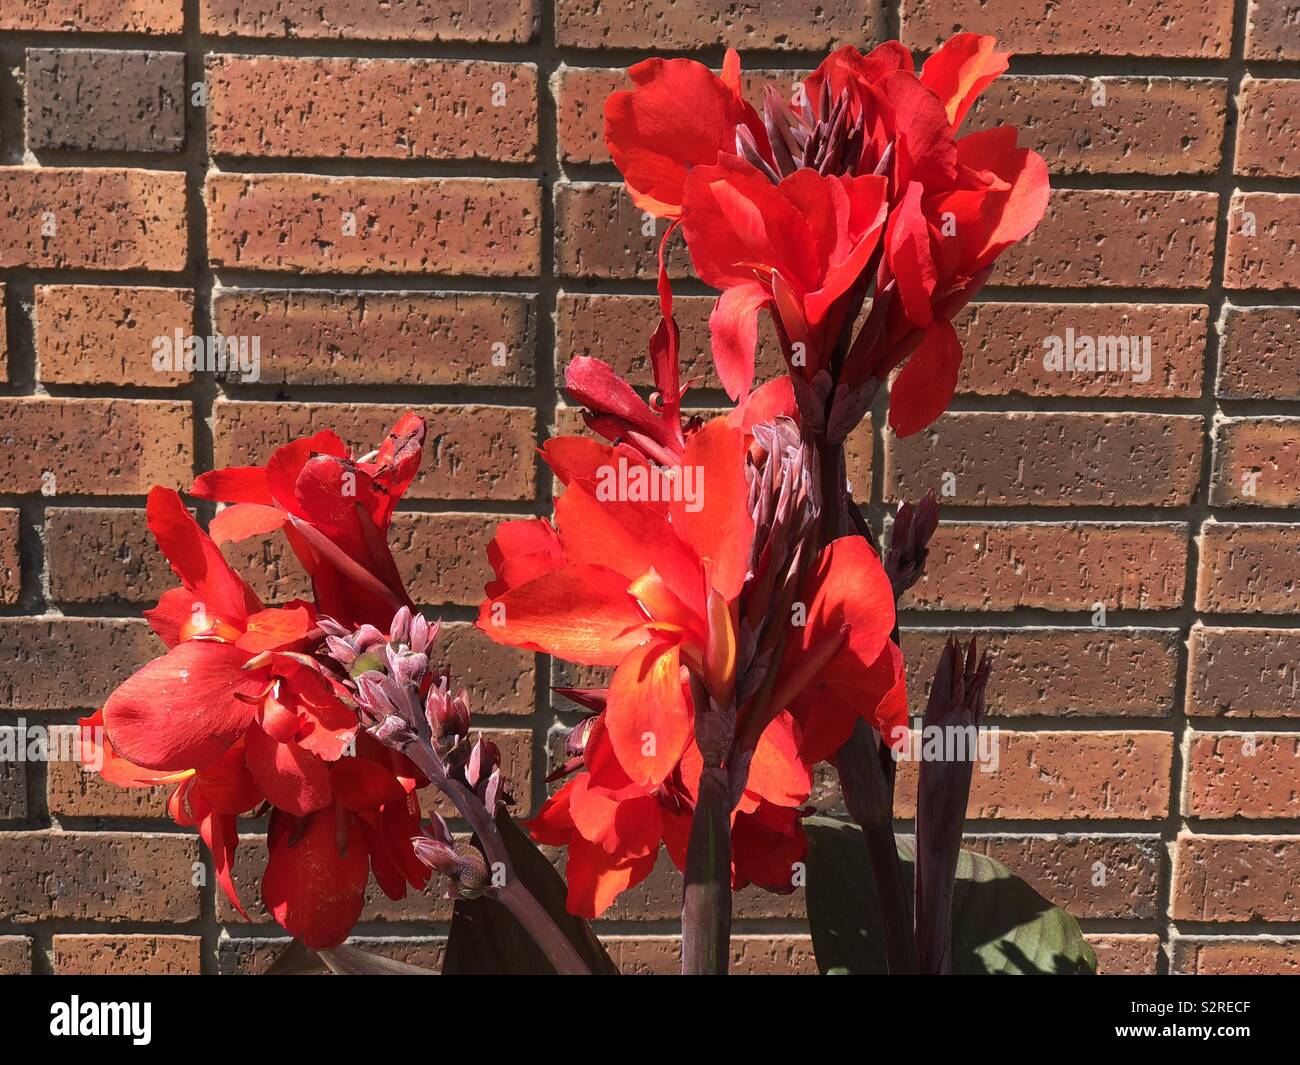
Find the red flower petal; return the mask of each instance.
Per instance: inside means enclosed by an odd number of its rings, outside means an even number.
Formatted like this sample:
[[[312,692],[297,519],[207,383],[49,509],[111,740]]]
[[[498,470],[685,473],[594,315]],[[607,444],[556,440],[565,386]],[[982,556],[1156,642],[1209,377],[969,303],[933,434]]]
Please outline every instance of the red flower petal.
[[[728,425],[726,418],[720,417],[705,424],[689,438],[682,461],[683,467],[693,470],[697,485],[697,500],[674,500],[671,506],[672,521],[679,534],[706,564],[712,585],[723,598],[730,601],[739,595],[748,572],[749,557],[754,535],[754,524],[749,502],[749,486],[745,471],[746,438],[744,433]]]
[[[219,511],[209,524],[209,534],[215,543],[238,542],[253,536],[267,534],[280,528],[288,518],[285,512],[273,506],[250,503],[236,503]]]
[[[709,321],[713,357],[718,374],[724,388],[733,401],[743,401],[753,384],[759,312],[771,303],[771,293],[762,285],[755,283],[734,286],[725,290],[714,305]]]
[[[926,331],[918,347],[890,386],[889,424],[897,436],[906,437],[924,429],[942,414],[951,400],[957,385],[963,353],[959,339],[950,322],[938,318]]]
[[[682,684],[680,655],[677,645],[651,641],[631,652],[615,671],[608,690],[604,721],[608,736],[619,763],[633,783],[644,786],[657,786],[673,771],[692,733],[693,714]]]
[[[935,92],[944,106],[952,127],[957,128],[981,92],[993,81],[1008,69],[1010,53],[996,52],[996,38],[972,33],[961,33],[949,38],[923,65],[920,76],[921,82]]]
[[[280,742],[269,735],[255,723],[249,727],[246,736],[246,756],[248,768],[268,801],[279,809],[296,816],[303,816],[328,805],[332,799],[329,764],[292,742]]]

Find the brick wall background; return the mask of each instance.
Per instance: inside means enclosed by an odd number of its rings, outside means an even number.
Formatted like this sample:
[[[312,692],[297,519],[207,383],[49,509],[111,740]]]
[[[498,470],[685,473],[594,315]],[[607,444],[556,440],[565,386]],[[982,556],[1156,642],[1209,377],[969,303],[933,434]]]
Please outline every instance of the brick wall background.
[[[724,43],[744,49],[746,69],[788,85],[829,46],[898,37],[923,52],[958,28],[995,33],[1018,54],[1009,77],[988,92],[972,123],[1017,122],[1051,164],[1056,189],[1047,221],[1002,267],[962,325],[970,355],[960,397],[933,430],[895,445],[876,416],[853,442],[854,487],[879,527],[894,501],[946,482],[950,489],[928,576],[909,596],[904,635],[919,701],[945,631],[978,628],[998,647],[991,707],[1004,731],[999,772],[975,775],[970,844],[1001,858],[1081,919],[1107,972],[1300,972],[1300,626],[1300,303],[1300,138],[1300,4],[1287,0],[827,0],[442,0],[2,0],[0,37],[0,727],[68,726],[156,650],[139,614],[171,580],[143,528],[143,495],[153,482],[181,488],[198,469],[254,459],[309,427],[334,426],[356,446],[369,446],[404,405],[419,408],[432,423],[424,470],[395,529],[413,595],[451,621],[447,651],[507,753],[524,813],[539,802],[551,728],[550,663],[486,643],[466,624],[482,587],[486,532],[498,515],[548,513],[552,486],[531,455],[538,440],[578,424],[554,386],[572,355],[607,356],[645,384],[654,236],[619,190],[600,135],[600,101],[647,50],[720,61]],[[274,924],[241,924],[211,884],[193,886],[199,843],[166,820],[161,795],[115,790],[60,761],[0,764],[0,971],[256,972],[273,954]],[[628,971],[672,970],[678,888],[664,869],[618,903],[603,931]],[[801,901],[746,893],[737,900],[737,969],[778,972],[811,968]],[[248,384],[153,368],[151,338],[179,331],[260,337],[261,381]],[[1151,378],[1045,372],[1043,339],[1065,333],[1151,337]],[[422,896],[395,905],[378,896],[357,932],[405,959],[436,959],[448,905]],[[277,546],[238,552],[263,593],[290,597],[304,585]],[[708,296],[676,255],[687,351],[705,351]],[[697,355],[702,405],[720,402],[706,356]],[[261,854],[245,846],[245,894]],[[912,812],[905,771],[898,813]]]

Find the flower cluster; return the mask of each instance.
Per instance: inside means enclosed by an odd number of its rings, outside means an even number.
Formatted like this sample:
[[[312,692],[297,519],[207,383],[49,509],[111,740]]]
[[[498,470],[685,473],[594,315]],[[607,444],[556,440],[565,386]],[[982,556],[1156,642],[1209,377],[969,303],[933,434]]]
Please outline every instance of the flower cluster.
[[[155,487],[148,498],[147,523],[182,586],[167,591],[146,617],[169,650],[124,681],[93,716],[81,721],[85,757],[102,759],[102,777],[121,786],[174,785],[167,809],[179,825],[196,826],[212,855],[217,879],[237,910],[245,912],[232,876],[240,814],[269,812],[268,858],[261,883],[262,902],[280,924],[313,948],[341,943],[358,918],[370,874],[394,900],[424,886],[430,873],[411,845],[421,826],[416,790],[428,782],[410,761],[361,730],[345,672],[319,654],[328,634],[387,627],[396,605],[410,606],[385,539],[394,507],[416,474],[424,435],[423,420],[407,414],[375,453],[355,460],[335,433],[321,432],[278,449],[265,466],[224,469],[201,475],[190,491],[199,498],[229,502],[203,531],[174,491]],[[315,600],[268,608],[223,557],[220,544],[282,529],[311,580]]]

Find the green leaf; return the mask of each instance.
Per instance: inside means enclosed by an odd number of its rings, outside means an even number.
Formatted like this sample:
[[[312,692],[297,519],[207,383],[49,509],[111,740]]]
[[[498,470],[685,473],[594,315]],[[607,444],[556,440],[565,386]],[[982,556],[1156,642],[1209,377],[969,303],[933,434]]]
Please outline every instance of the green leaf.
[[[959,854],[953,904],[953,974],[1094,974],[1097,960],[1075,921],[1066,911],[1054,906],[1002,864],[983,855],[963,851]],[[816,958],[822,973],[882,974],[887,972],[879,907],[867,852],[857,825],[824,817],[811,817],[804,822],[809,839],[806,898]],[[897,840],[905,885],[910,899],[914,874],[914,840],[902,835]]]
[[[456,900],[443,967],[443,975],[555,975],[554,966],[505,906],[489,897]],[[516,874],[563,931],[595,975],[618,975],[618,971],[586,920],[569,914],[565,907],[567,889],[564,880],[530,838],[507,814],[500,814],[496,820]]]

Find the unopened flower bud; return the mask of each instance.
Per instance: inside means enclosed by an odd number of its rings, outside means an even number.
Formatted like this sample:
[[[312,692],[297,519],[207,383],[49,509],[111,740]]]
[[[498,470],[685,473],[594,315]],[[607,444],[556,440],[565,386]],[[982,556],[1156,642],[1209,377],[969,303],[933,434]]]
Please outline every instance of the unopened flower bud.
[[[890,579],[896,600],[920,578],[924,569],[929,542],[937,528],[939,512],[935,494],[932,488],[915,507],[908,503],[900,504],[891,532],[889,549],[884,560],[884,567]]]
[[[412,615],[408,607],[402,606],[394,616],[390,627],[389,640],[392,644],[403,645],[408,645]]]
[[[488,866],[484,855],[471,841],[465,840],[454,843],[425,834],[413,838],[412,843],[416,856],[425,864],[448,880],[448,895],[453,898],[477,898],[487,893],[491,886],[491,881]]]

